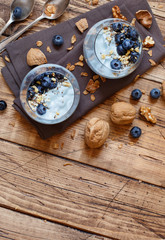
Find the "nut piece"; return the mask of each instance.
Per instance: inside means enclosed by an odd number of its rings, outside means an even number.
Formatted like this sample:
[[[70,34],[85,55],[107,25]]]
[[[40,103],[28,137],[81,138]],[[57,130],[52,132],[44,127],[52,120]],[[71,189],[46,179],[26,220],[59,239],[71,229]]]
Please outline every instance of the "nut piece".
[[[121,14],[121,12],[119,6],[115,5],[112,9],[113,17],[115,18],[124,19],[122,20],[127,20],[127,18]]]
[[[148,48],[150,48],[154,46],[155,44],[155,42],[151,36],[147,36],[143,41],[143,47]]]
[[[151,65],[152,66],[156,66],[158,64],[152,59],[148,59]]]
[[[27,56],[27,64],[30,66],[40,65],[48,62],[47,61],[45,54],[39,49],[37,48],[32,48],[28,51]]]
[[[48,4],[47,6],[46,4],[45,14],[49,17],[51,17],[52,14],[55,14],[56,10],[55,6],[52,4]]]
[[[110,113],[110,117],[113,123],[120,125],[131,124],[134,119],[136,115],[136,109],[131,104],[124,102],[118,102],[114,103],[111,107]]]
[[[95,92],[100,86],[100,82],[98,80],[94,81],[93,79],[90,79],[86,87],[86,90],[91,93],[95,93]]]
[[[98,148],[102,146],[106,140],[108,138],[110,129],[109,126],[108,122],[99,118],[93,118],[86,124],[85,131],[85,141],[87,145],[91,148]]]
[[[43,42],[41,41],[37,41],[36,43],[37,47],[39,47],[43,45]]]
[[[149,107],[141,106],[140,110],[140,114],[145,117],[146,120],[152,123],[156,123],[157,121],[157,120],[153,114],[151,112],[151,108]]]
[[[77,35],[73,35],[71,38],[71,44],[73,44],[77,41],[76,36]]]
[[[83,33],[88,27],[88,23],[86,18],[83,18],[81,19],[77,22],[75,24],[80,32]]]
[[[165,81],[163,81],[162,84],[162,96],[165,101]]]
[[[152,23],[152,17],[151,13],[147,10],[140,10],[136,12],[136,17],[137,19],[140,23],[141,24],[146,28],[149,29],[151,27]]]
[[[92,5],[98,5],[99,0],[92,0]]]
[[[8,56],[6,54],[5,56],[5,60],[8,62],[10,62],[10,60]]]

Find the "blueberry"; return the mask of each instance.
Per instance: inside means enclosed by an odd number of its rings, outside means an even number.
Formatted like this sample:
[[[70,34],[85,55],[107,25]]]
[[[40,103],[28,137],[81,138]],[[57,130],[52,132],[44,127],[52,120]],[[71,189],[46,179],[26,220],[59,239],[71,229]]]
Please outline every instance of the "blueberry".
[[[44,115],[46,112],[46,108],[43,104],[39,104],[37,107],[37,113],[40,115]]]
[[[60,80],[64,79],[64,75],[60,73],[56,72],[55,77],[59,80]]]
[[[136,127],[133,127],[130,131],[131,136],[134,138],[139,138],[141,135],[141,129],[139,127],[135,126]]]
[[[28,100],[31,100],[34,96],[35,95],[34,88],[31,86],[28,88],[27,95]]]
[[[150,96],[155,99],[158,99],[160,96],[160,90],[156,88],[153,88],[150,92]]]
[[[43,94],[45,90],[43,86],[41,85],[37,85],[38,90],[38,94],[39,93]]]
[[[47,88],[48,88],[51,82],[51,79],[49,77],[45,77],[43,78],[41,83],[42,87]]]
[[[13,11],[13,15],[15,19],[20,19],[22,15],[22,9],[19,7],[15,7],[15,9]]]
[[[140,43],[138,39],[137,41],[133,41],[133,47],[134,49],[138,47],[140,47]]]
[[[62,36],[60,35],[55,35],[52,40],[54,45],[57,46],[61,46],[64,42],[64,40]]]
[[[142,92],[138,89],[134,89],[131,93],[132,98],[135,100],[139,100],[141,98],[142,94]]]
[[[131,49],[133,46],[133,41],[127,38],[127,39],[124,40],[122,44],[123,48],[127,50]]]
[[[130,38],[133,40],[137,40],[138,38],[138,34],[136,30],[135,29],[131,29],[130,32]]]
[[[121,69],[121,61],[117,59],[113,59],[111,62],[111,68],[117,70]]]
[[[123,24],[121,22],[117,22],[112,24],[112,29],[116,32],[120,32],[122,30]]]
[[[0,111],[2,111],[6,109],[7,105],[5,101],[4,100],[0,100]]]
[[[124,49],[122,45],[118,45],[117,47],[117,51],[119,55],[125,55],[127,51]]]
[[[123,32],[128,39],[130,36],[131,27],[129,26],[124,26],[123,31]]]
[[[57,81],[51,81],[50,86],[49,84],[49,89],[53,89],[57,87]]]
[[[137,51],[132,51],[130,55],[130,60],[132,63],[136,63],[136,61],[137,61],[139,57],[139,53],[135,52]]]
[[[115,40],[116,44],[121,44],[126,37],[124,34],[125,33],[119,33],[121,34],[116,34],[115,36]]]

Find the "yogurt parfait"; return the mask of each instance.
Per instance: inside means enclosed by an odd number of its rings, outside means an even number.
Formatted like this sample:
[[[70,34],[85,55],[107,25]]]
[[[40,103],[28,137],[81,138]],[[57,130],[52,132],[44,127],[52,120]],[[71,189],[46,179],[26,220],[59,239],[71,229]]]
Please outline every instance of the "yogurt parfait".
[[[53,124],[58,123],[67,119],[75,110],[78,104],[80,95],[79,87],[77,81],[71,72],[61,66],[57,67],[50,67],[50,64],[45,64],[34,69],[27,75],[23,81],[21,88],[20,96],[22,104],[26,112],[35,120],[42,123],[49,124]],[[45,65],[49,65],[48,69]]]
[[[110,79],[121,78],[126,76],[135,70],[139,64],[141,60],[142,56],[142,41],[140,36],[137,30],[127,22],[120,19],[107,19],[102,21],[101,21],[94,25],[88,32],[84,41],[84,55],[88,65],[93,71],[102,76]]]

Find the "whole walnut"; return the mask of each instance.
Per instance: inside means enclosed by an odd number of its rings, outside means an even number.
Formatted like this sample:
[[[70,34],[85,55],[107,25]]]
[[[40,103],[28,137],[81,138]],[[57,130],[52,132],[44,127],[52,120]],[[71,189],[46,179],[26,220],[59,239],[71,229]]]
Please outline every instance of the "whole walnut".
[[[108,137],[110,129],[109,126],[108,122],[99,118],[95,118],[97,117],[90,119],[90,121],[86,124],[85,131],[85,141],[87,145],[91,148],[98,148],[102,146]]]
[[[114,122],[116,124],[120,125],[131,124],[134,119],[136,115],[136,110],[130,103],[122,102],[118,102],[114,103],[111,107],[110,113],[110,117],[113,123]]]
[[[45,54],[39,49],[37,48],[32,48],[28,51],[27,56],[27,63],[29,66],[33,66],[40,65],[48,62],[47,61]]]

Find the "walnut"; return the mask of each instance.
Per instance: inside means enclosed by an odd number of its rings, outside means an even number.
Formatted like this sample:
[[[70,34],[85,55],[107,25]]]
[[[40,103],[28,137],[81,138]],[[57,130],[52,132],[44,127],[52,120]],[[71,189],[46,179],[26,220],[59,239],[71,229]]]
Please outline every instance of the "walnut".
[[[155,42],[151,36],[147,36],[143,41],[143,47],[150,48],[154,46],[155,44]]]
[[[55,6],[52,4],[48,4],[47,3],[46,8],[44,13],[49,17],[51,17],[52,14],[55,14],[56,10]]]
[[[72,46],[66,49],[69,51],[71,51],[72,50],[74,46]]]
[[[76,61],[75,66],[79,66],[83,67],[84,65],[85,64],[81,61],[78,62],[77,63]]]
[[[149,29],[151,27],[152,23],[152,17],[151,13],[147,10],[140,10],[136,12],[136,17],[137,19],[140,23],[141,24],[146,28]]]
[[[10,62],[10,60],[8,56],[6,54],[5,56],[5,60],[8,62]]]
[[[43,45],[43,42],[39,40],[36,42],[37,47],[39,47]]]
[[[99,118],[95,118],[97,117],[90,119],[90,121],[86,124],[85,131],[85,143],[91,148],[98,148],[102,146],[106,140],[108,138],[110,129],[109,126],[108,122]]]
[[[74,44],[77,40],[76,35],[73,35],[71,38],[71,44]]]
[[[165,101],[165,81],[163,81],[162,84],[162,96]]]
[[[98,5],[99,0],[92,0],[92,5]]]
[[[86,18],[83,18],[81,19],[77,22],[75,24],[80,32],[83,33],[88,27],[88,23]]]
[[[94,94],[91,94],[91,98],[90,96],[92,102],[94,102],[96,98]]]
[[[30,66],[40,65],[48,62],[47,61],[45,54],[39,49],[37,48],[32,48],[28,51],[27,56],[27,64]]]
[[[158,64],[152,59],[148,59],[149,63],[150,61],[151,66],[156,66]]]
[[[122,20],[127,20],[127,18],[121,14],[121,12],[119,6],[115,5],[112,9],[113,17],[115,18],[124,19]]]
[[[110,113],[110,117],[113,123],[120,125],[131,124],[134,119],[136,115],[136,110],[130,103],[122,102],[115,102],[111,107]]]
[[[100,82],[98,80],[94,81],[93,79],[90,79],[86,87],[86,90],[91,93],[94,93],[100,86]]]
[[[157,121],[157,120],[153,114],[151,112],[151,108],[149,107],[141,106],[140,110],[140,114],[145,117],[146,120],[152,123],[156,123]]]

